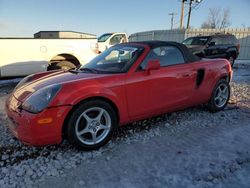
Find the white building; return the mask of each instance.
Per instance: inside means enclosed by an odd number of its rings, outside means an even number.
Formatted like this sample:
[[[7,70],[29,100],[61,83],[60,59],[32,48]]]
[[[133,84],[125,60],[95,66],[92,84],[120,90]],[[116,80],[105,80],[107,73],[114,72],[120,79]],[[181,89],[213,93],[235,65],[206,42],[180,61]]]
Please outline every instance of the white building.
[[[72,31],[40,31],[34,34],[34,38],[50,39],[53,38],[51,39],[64,38],[96,38],[96,35],[91,34],[87,33],[78,32]]]

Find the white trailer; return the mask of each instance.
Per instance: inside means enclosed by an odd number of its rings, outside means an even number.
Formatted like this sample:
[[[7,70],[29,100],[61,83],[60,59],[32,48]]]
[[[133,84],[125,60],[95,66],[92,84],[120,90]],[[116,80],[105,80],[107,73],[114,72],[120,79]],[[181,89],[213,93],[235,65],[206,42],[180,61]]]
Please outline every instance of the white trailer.
[[[78,67],[86,63],[96,56],[99,51],[98,48],[97,39],[45,39],[23,38],[0,38],[0,77],[23,76],[38,72],[46,71],[48,70],[60,68],[66,69],[71,68]]]

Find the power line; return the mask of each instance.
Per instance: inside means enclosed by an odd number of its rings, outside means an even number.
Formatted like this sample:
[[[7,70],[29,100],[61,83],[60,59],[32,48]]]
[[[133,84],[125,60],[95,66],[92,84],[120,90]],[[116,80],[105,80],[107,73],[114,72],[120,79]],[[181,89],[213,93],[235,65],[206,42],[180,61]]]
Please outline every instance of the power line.
[[[203,0],[200,0],[200,2],[196,4],[195,5],[193,8],[193,10],[198,10],[199,9],[201,5]]]
[[[171,16],[171,31],[173,29],[174,17],[174,16],[178,14],[173,12],[168,14]]]
[[[181,21],[178,21],[174,23],[174,26],[181,23],[179,22]],[[188,14],[187,12],[183,17],[183,21],[184,19],[185,18],[186,18]]]
[[[191,16],[192,8],[194,8],[195,9],[198,5],[198,4],[202,2],[202,0],[189,0],[189,8],[188,17],[187,26],[187,30],[189,28]],[[192,7],[192,3],[198,3],[193,7]]]
[[[193,0],[189,0],[189,9],[188,14],[187,27],[185,28],[189,29],[190,19],[191,18],[192,6]]]
[[[190,12],[189,21],[190,23],[191,11],[194,10],[198,10],[200,7],[203,0],[189,0],[189,3],[188,0],[180,0],[178,1],[182,3],[181,13],[181,17],[180,21],[175,22],[174,25],[174,26],[178,24],[180,24],[180,29],[184,28],[183,27],[183,22],[184,18],[186,18],[189,14],[189,12]],[[190,11],[187,13],[184,15],[184,6],[185,4],[189,4],[190,7],[190,1],[191,3],[191,10],[189,6],[189,9]],[[195,4],[192,3],[195,2]]]

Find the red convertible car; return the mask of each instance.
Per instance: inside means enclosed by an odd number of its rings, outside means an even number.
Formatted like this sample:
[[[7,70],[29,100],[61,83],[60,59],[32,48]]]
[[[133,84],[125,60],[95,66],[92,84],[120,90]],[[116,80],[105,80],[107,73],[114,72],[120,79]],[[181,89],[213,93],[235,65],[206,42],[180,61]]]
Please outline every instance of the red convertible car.
[[[55,144],[59,144],[63,138],[67,138],[69,142],[83,149],[97,149],[109,141],[115,128],[126,124],[135,121],[201,104],[207,104],[208,108],[213,112],[221,110],[226,106],[230,95],[230,88],[229,83],[232,77],[232,70],[229,62],[225,59],[201,59],[191,54],[184,45],[173,42],[147,41],[148,42],[126,43],[117,45],[107,50],[85,65],[76,69],[52,71],[31,75],[23,79],[17,86],[6,102],[6,110],[10,120],[9,127],[13,135],[25,144],[37,146]]]

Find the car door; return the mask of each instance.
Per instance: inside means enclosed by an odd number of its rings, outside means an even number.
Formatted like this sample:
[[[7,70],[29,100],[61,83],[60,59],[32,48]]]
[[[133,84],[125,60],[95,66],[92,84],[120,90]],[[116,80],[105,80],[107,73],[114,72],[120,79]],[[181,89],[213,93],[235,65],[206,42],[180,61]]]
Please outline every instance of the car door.
[[[210,58],[220,58],[225,56],[223,54],[224,52],[225,45],[223,44],[224,40],[222,36],[216,36],[214,37],[213,37],[209,44],[208,48],[206,49],[205,50],[205,57]]]
[[[184,107],[188,106],[192,98],[192,94],[195,88],[195,71],[192,67],[192,65],[185,62],[182,52],[178,48],[174,46],[163,46],[151,50],[151,51],[139,67],[137,71],[130,74],[128,76],[126,79],[126,88],[128,111],[130,117],[134,118],[142,116],[147,116],[147,114],[157,114],[161,112],[170,111]],[[151,71],[149,75],[145,70],[147,63],[151,60],[160,60],[160,69]]]

